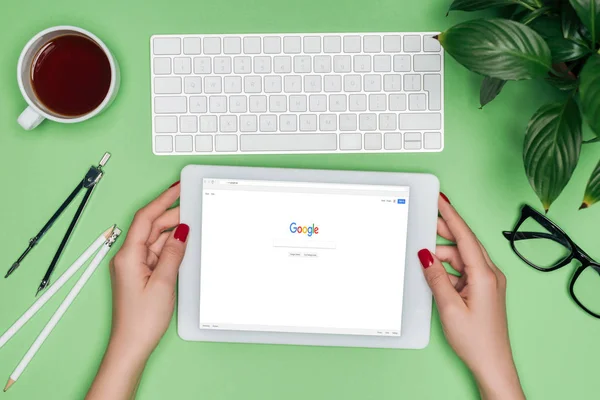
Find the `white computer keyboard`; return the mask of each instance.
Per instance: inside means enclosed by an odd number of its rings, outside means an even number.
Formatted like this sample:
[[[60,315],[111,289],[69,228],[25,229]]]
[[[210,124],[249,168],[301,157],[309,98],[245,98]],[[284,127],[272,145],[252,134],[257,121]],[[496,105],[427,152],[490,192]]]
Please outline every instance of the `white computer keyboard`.
[[[431,37],[436,33],[327,33],[323,34],[178,35],[156,35],[151,38],[152,135],[154,153],[159,155],[194,154],[396,152],[438,152],[444,148],[444,57],[439,42]]]

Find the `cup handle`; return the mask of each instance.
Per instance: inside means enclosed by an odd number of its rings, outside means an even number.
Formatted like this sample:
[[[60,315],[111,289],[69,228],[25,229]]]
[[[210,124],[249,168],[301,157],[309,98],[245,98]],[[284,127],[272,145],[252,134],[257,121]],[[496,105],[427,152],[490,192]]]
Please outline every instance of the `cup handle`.
[[[36,112],[32,107],[27,107],[20,115],[18,118],[18,123],[26,130],[31,130],[38,126],[45,118],[41,115]]]

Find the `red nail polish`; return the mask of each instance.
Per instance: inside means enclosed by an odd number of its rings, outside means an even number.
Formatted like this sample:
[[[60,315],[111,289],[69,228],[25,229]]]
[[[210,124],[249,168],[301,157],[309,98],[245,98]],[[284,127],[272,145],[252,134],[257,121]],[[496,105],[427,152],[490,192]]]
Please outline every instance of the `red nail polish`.
[[[174,238],[179,241],[182,242],[186,242],[189,232],[189,226],[186,224],[179,224],[174,233]]]
[[[450,200],[448,198],[443,192],[440,192],[440,196],[448,203],[451,204]]]
[[[434,261],[430,251],[426,249],[423,249],[418,252],[418,256],[421,263],[424,269],[426,269],[432,265]]]
[[[180,184],[180,181],[178,181],[174,183],[168,188],[172,188]]]

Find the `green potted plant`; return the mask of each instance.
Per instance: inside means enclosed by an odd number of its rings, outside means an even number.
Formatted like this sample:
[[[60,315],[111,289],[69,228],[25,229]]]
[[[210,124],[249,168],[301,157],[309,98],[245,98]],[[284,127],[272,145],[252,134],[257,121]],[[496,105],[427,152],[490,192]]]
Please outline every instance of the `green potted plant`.
[[[564,100],[542,106],[532,117],[526,129],[523,152],[525,171],[532,187],[541,201],[546,212],[565,187],[577,165],[583,145],[600,141],[600,0],[454,0],[449,10],[474,11],[495,7],[513,7],[512,13],[509,18],[478,19],[465,22],[454,26],[437,36],[445,51],[466,68],[484,76],[480,93],[480,99],[482,108],[500,93],[506,82],[529,79],[543,79],[566,94]],[[586,208],[600,200],[600,161],[588,181],[581,208]],[[585,120],[597,137],[584,141],[582,127]]]

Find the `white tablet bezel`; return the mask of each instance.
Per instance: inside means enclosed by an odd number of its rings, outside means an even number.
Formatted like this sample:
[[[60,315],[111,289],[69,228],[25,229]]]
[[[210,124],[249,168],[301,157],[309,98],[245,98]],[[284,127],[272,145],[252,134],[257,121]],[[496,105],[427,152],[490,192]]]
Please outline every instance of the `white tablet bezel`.
[[[432,304],[431,293],[426,283],[416,253],[423,248],[435,250],[439,187],[439,181],[435,176],[428,174],[297,169],[212,166],[191,165],[184,168],[181,174],[181,222],[191,226],[187,249],[179,274],[178,313],[178,332],[181,339],[193,341],[254,343],[357,347],[384,348],[425,348],[429,342]],[[299,333],[260,332],[224,330],[201,330],[199,325],[202,186],[204,178],[235,179],[356,184],[410,186],[410,197],[402,320],[402,329],[400,337]]]

